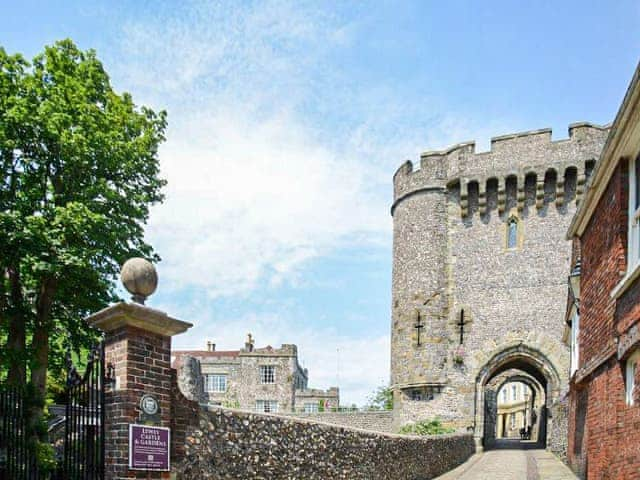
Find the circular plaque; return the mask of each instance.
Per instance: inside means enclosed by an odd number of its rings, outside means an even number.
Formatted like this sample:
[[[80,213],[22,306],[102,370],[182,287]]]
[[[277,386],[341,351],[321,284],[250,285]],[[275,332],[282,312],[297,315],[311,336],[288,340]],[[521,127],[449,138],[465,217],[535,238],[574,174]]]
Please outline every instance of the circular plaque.
[[[146,394],[141,397],[140,404],[141,409],[145,414],[150,415],[154,415],[158,413],[159,406],[157,400],[151,394]]]

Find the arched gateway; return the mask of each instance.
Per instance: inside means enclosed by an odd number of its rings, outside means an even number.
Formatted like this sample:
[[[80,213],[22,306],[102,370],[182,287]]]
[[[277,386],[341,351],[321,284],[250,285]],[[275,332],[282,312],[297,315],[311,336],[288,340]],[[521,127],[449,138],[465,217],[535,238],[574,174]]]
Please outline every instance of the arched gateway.
[[[521,344],[496,354],[481,368],[476,378],[475,436],[478,443],[486,447],[492,447],[496,439],[495,432],[497,421],[496,415],[497,411],[493,407],[498,403],[496,398],[503,385],[509,382],[521,382],[528,385],[534,396],[531,400],[532,409],[529,418],[534,433],[533,438],[540,446],[546,446],[546,439],[549,419],[547,413],[559,396],[561,380],[555,367],[544,354],[523,344]],[[535,397],[540,400],[536,409]]]
[[[392,308],[391,335],[391,385],[394,396],[394,420],[397,427],[407,423],[437,418],[458,430],[473,431],[479,446],[490,447],[495,441],[497,416],[496,395],[498,387],[510,378],[521,378],[535,396],[535,403],[527,404],[526,428],[531,424],[532,434],[561,456],[566,452],[566,406],[561,392],[567,390],[569,371],[569,351],[563,340],[571,245],[564,237],[588,178],[606,140],[607,128],[585,123],[570,125],[568,139],[552,140],[550,128],[492,138],[490,151],[476,153],[474,142],[459,144],[446,150],[421,154],[419,167],[407,162],[394,174]]]

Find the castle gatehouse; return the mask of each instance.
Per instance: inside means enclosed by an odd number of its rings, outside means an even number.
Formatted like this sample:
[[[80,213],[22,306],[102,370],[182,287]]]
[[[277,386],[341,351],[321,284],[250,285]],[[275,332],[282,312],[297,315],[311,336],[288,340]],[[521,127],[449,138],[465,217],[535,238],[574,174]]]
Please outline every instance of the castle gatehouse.
[[[539,442],[562,456],[566,450],[566,394],[568,387],[570,353],[564,342],[567,273],[570,269],[571,243],[564,237],[608,133],[608,127],[581,123],[569,126],[569,139],[552,140],[550,128],[493,138],[489,152],[476,153],[474,142],[459,144],[443,151],[427,152],[421,156],[419,169],[406,161],[394,175],[394,197],[391,209],[394,228],[392,297],[391,380],[394,397],[394,425],[438,417],[446,424],[473,432],[478,446],[490,446],[496,437],[497,392],[509,381],[524,382],[532,393],[525,406],[526,425]]]

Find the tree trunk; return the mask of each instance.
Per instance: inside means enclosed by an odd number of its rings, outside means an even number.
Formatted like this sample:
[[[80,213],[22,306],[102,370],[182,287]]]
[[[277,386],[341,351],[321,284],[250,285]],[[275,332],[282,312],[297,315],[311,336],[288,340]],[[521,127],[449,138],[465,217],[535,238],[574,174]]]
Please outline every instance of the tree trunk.
[[[7,352],[9,363],[9,368],[7,380],[9,384],[16,385],[24,385],[26,381],[26,328],[24,314],[22,291],[19,272],[17,268],[10,267],[8,271],[10,286],[10,304],[7,310],[8,324]]]
[[[3,331],[8,332],[7,305],[8,298],[8,294],[7,290],[8,282],[9,277],[6,268],[1,268],[0,271],[0,327]],[[0,358],[4,358],[6,355],[6,346],[0,346],[1,351],[0,352]],[[3,360],[2,366],[7,365]]]
[[[31,370],[31,382],[38,392],[44,397],[46,390],[46,377],[48,365],[49,343],[49,323],[51,308],[55,294],[57,282],[54,278],[48,277],[43,280],[39,295],[37,299],[36,308],[36,320],[32,342],[33,356],[34,361]]]

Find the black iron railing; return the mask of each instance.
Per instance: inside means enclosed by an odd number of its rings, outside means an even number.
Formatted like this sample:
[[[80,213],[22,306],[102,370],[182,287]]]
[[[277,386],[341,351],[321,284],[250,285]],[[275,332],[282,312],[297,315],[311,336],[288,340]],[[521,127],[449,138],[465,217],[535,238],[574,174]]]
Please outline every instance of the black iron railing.
[[[39,480],[34,439],[29,433],[29,405],[24,388],[0,385],[0,480]]]
[[[27,389],[0,384],[0,480],[104,480],[105,439],[105,411],[104,407],[105,387],[111,383],[112,368],[105,369],[104,347],[101,343],[90,351],[84,372],[81,376],[71,360],[71,355],[67,354],[68,372],[65,392],[64,423],[64,436],[60,445],[55,445],[58,454],[58,467],[54,472],[44,473],[38,469],[38,439],[30,425],[33,413]]]
[[[66,398],[64,452],[62,462],[63,479],[68,480],[103,480],[105,451],[104,436],[105,414],[104,403],[105,387],[109,380],[105,371],[104,352],[102,343],[91,350],[83,376],[79,374],[73,365],[69,355],[67,360],[69,369],[67,381]]]

